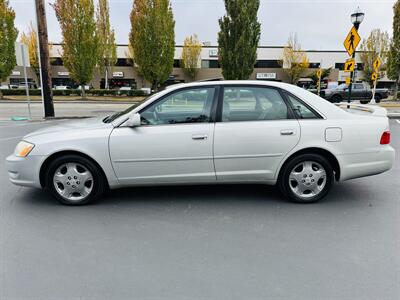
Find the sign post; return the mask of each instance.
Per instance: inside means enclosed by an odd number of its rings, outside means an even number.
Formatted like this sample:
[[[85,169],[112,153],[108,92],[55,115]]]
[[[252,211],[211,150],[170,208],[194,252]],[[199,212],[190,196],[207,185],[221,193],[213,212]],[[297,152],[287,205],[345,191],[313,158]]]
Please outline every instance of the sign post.
[[[353,61],[352,68],[350,75],[349,91],[348,104],[348,109],[350,106],[352,90],[352,85],[354,73],[355,57],[356,49],[361,39],[357,31],[359,24],[355,24],[351,29],[346,38],[344,42],[344,46],[349,55]]]
[[[319,68],[316,73],[318,79],[317,86],[317,92],[318,96],[320,96],[321,82],[322,70],[323,69]]]
[[[373,81],[373,88],[372,95],[371,104],[376,104],[375,96],[376,92],[376,88],[378,77],[378,72],[381,65],[381,61],[379,57],[378,55],[373,63],[373,67],[374,71],[371,76],[371,80]]]
[[[31,110],[31,101],[29,91],[29,85],[27,77],[27,67],[30,67],[30,63],[29,56],[28,47],[24,44],[16,42],[15,46],[16,50],[16,55],[17,65],[23,67],[24,77],[25,87],[27,99],[28,109],[28,117],[30,121],[32,117]]]

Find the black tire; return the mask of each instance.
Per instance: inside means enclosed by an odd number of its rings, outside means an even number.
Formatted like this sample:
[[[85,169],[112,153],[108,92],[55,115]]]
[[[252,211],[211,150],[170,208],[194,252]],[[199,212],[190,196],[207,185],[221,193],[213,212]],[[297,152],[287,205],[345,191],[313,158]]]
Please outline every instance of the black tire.
[[[360,100],[360,103],[363,104],[367,104],[371,101],[369,100]]]
[[[318,201],[325,197],[331,188],[333,183],[334,178],[334,174],[333,169],[329,161],[324,157],[320,155],[316,154],[302,154],[295,157],[290,160],[283,165],[278,181],[278,186],[283,195],[290,199],[291,201],[299,203],[313,203]],[[323,188],[317,195],[310,197],[306,199],[300,197],[294,192],[290,186],[291,182],[289,176],[293,169],[298,165],[305,161],[309,161],[314,162],[321,165],[325,169],[326,175],[326,180],[325,184]]]
[[[45,189],[49,192],[62,204],[75,206],[88,204],[88,203],[98,199],[107,189],[107,183],[102,172],[98,166],[90,160],[82,156],[71,154],[66,155],[55,158],[53,161],[52,160],[45,171]],[[93,178],[92,182],[91,191],[84,199],[71,201],[61,196],[57,191],[53,180],[55,173],[62,165],[67,163],[76,163],[84,167],[89,170]]]
[[[380,94],[376,94],[375,97],[375,101],[376,103],[380,103],[382,99],[382,96]]]
[[[333,95],[331,99],[331,102],[334,103],[338,103],[342,102],[343,99],[342,98],[340,95]]]

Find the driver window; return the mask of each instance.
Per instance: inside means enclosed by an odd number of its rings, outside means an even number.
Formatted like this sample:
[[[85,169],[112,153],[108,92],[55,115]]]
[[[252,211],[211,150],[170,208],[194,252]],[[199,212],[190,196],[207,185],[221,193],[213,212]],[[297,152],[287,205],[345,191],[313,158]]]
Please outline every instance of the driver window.
[[[210,121],[211,108],[214,97],[215,89],[212,87],[207,87],[201,88],[186,89],[174,92],[141,112],[141,121],[143,125],[161,125],[170,124],[193,123],[201,123]]]

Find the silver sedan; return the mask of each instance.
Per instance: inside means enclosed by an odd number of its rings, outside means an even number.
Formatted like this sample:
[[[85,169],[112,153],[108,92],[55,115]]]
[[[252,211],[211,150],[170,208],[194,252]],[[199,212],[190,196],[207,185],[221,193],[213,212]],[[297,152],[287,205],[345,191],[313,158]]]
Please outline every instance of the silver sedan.
[[[303,203],[314,202],[326,196],[333,182],[382,173],[390,169],[393,165],[395,153],[390,144],[389,124],[384,108],[352,105],[351,109],[335,105],[309,92],[295,86],[281,83],[252,81],[219,81],[176,85],[152,96],[141,104],[102,119],[96,118],[70,122],[36,131],[24,137],[6,163],[10,180],[17,185],[43,188],[51,193],[63,204],[80,205],[99,198],[106,190],[129,186],[147,185],[241,183],[277,184],[286,198]]]

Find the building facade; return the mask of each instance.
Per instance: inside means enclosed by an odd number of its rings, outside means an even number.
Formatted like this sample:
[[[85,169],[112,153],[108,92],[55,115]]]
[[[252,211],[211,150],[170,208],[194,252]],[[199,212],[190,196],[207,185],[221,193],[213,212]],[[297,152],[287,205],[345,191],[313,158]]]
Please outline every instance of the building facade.
[[[288,82],[288,78],[281,63],[283,55],[283,47],[275,46],[259,46],[257,53],[257,61],[253,72],[249,79],[258,80],[271,80],[275,81]],[[108,74],[109,84],[110,88],[130,87],[139,89],[146,87],[150,87],[150,83],[143,79],[134,67],[130,58],[128,45],[118,45],[117,50],[117,55],[118,59],[116,64]],[[309,69],[306,73],[310,74],[320,67],[325,69],[332,68],[328,81],[343,83],[350,74],[343,71],[345,62],[348,58],[347,51],[329,51],[305,50],[310,63]],[[215,78],[222,78],[222,74],[218,59],[218,50],[216,46],[203,46],[201,53],[201,62],[199,62],[199,72],[194,80],[205,80]],[[60,44],[53,44],[50,51],[51,62],[52,82],[54,88],[58,86],[66,86],[72,88],[77,86],[70,77],[68,70],[63,66],[62,57],[62,48]],[[166,83],[167,85],[175,83],[192,81],[185,74],[180,66],[181,62],[182,46],[176,46],[175,50],[174,65],[173,70]],[[17,66],[5,84],[18,85],[24,83],[23,68]],[[92,88],[99,89],[105,87],[105,74],[96,71],[93,79],[89,84]],[[391,88],[394,82],[388,79],[383,72],[377,86]],[[358,55],[356,55],[357,70],[355,77],[356,81],[361,81],[363,76],[362,71],[363,67],[361,63]],[[36,76],[32,69],[28,67],[28,80],[34,85],[38,83]],[[310,79],[302,78],[299,82],[299,85],[307,85]]]

